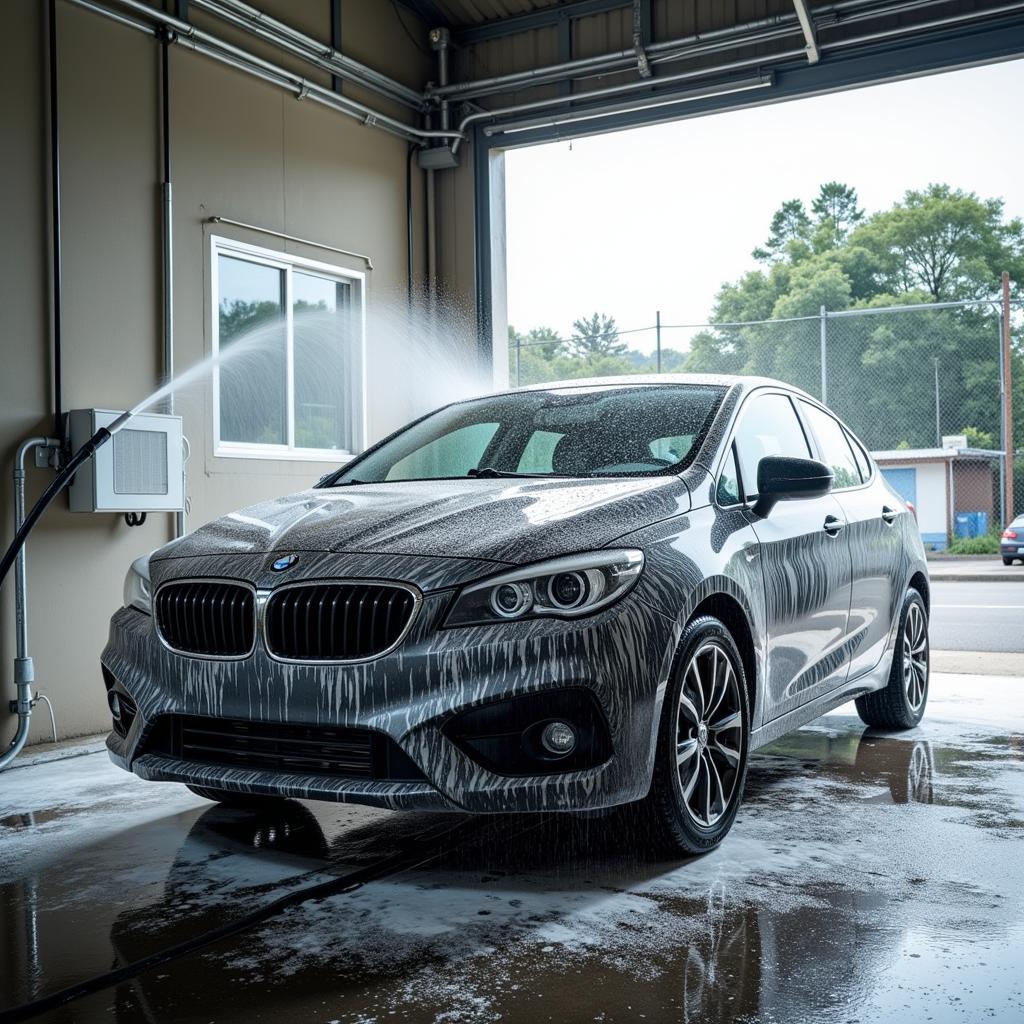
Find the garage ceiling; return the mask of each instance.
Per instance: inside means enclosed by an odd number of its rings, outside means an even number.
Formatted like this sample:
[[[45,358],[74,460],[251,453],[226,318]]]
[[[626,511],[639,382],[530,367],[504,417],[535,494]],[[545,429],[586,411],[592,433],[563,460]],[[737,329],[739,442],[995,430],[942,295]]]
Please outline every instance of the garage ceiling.
[[[707,110],[706,98],[744,93],[743,103],[757,102],[1020,55],[1019,35],[1024,26],[1024,3],[1000,0],[610,0],[400,0],[430,27],[448,27],[455,45],[450,85],[427,87],[428,101],[446,101],[459,123],[490,135],[503,134],[506,145],[684,116],[688,111],[667,102],[672,97],[683,103],[702,101],[693,111]],[[816,72],[813,84],[798,73],[811,67]]]

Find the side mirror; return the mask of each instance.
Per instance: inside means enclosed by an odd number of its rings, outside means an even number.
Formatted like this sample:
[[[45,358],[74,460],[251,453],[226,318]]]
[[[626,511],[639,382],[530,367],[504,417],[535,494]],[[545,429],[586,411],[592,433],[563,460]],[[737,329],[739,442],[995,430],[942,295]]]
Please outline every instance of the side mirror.
[[[833,484],[833,472],[829,467],[815,460],[777,456],[768,456],[759,460],[757,474],[758,498],[751,511],[764,519],[778,501],[816,498],[828,494]]]

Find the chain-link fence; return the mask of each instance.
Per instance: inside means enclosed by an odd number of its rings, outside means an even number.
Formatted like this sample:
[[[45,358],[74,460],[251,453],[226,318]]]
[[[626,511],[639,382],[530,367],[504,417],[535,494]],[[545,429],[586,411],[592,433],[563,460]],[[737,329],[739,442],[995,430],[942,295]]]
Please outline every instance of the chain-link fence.
[[[823,309],[818,316],[735,324],[662,325],[617,332],[616,341],[628,345],[626,352],[602,352],[600,344],[582,352],[580,345],[533,344],[530,339],[510,338],[510,377],[513,383],[530,384],[572,377],[613,375],[628,372],[706,372],[763,375],[788,382],[825,401],[874,451],[941,447],[943,436],[966,435],[968,447],[1007,451],[1003,427],[1004,380],[1001,306],[995,301],[925,304],[834,312]],[[1024,308],[1015,303],[1011,316],[1014,390],[1018,396],[1014,411],[1016,448],[1024,446]],[[1024,508],[1024,461],[1017,459],[1016,508]],[[1001,459],[996,459],[1000,497],[1005,469]]]

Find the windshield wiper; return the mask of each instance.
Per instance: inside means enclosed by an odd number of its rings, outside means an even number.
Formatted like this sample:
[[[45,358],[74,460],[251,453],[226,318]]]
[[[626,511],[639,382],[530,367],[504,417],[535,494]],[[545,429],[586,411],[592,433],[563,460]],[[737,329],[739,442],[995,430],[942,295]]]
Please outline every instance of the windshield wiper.
[[[483,467],[469,469],[466,475],[472,478],[528,478],[553,476],[555,474],[535,473],[524,473],[512,471],[504,471],[488,466]]]

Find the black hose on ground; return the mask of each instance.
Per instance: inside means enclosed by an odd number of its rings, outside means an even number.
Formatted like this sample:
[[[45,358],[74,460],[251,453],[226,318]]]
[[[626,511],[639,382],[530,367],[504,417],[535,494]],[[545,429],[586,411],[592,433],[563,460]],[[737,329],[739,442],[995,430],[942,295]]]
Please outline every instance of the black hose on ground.
[[[42,514],[57,496],[71,481],[81,465],[94,455],[97,449],[109,441],[112,435],[108,428],[102,427],[78,449],[31,508],[0,561],[0,586],[2,584],[14,563],[21,548]]]

